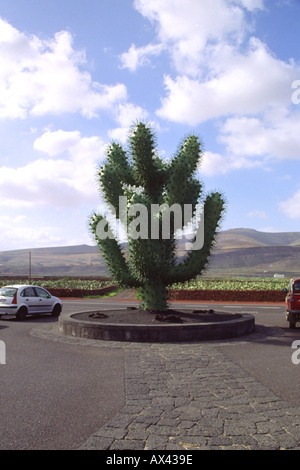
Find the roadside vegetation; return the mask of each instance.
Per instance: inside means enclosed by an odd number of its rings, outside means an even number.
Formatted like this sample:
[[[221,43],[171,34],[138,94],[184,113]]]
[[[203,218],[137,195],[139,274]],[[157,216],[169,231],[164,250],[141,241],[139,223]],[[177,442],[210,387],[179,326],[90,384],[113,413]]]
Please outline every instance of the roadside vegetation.
[[[9,279],[11,280],[3,279],[0,280],[0,287],[7,285],[18,284],[34,284],[34,285],[46,288],[73,289],[82,289],[91,290],[98,289],[110,286],[117,283],[110,281],[104,281],[85,279],[71,279],[64,277],[65,278],[51,279],[47,279],[43,280],[37,279],[26,280],[22,279]]]
[[[266,278],[246,278],[241,277],[237,278],[230,278],[226,279],[222,278],[208,279],[204,278],[196,280],[191,280],[184,283],[176,283],[169,286],[170,289],[206,290],[281,290],[288,287],[289,281],[287,278],[282,279]],[[65,277],[51,280],[47,280],[33,279],[29,280],[19,279],[0,279],[0,287],[11,284],[34,284],[45,288],[76,289],[83,289],[90,290],[99,289],[104,287],[108,287],[117,283],[111,280],[104,281],[85,279],[70,279]]]
[[[208,290],[277,290],[281,290],[288,287],[289,280],[286,278],[277,279],[275,278],[232,278],[226,279],[222,278],[218,279],[205,279],[193,280],[183,283],[174,284],[169,287],[173,289]]]

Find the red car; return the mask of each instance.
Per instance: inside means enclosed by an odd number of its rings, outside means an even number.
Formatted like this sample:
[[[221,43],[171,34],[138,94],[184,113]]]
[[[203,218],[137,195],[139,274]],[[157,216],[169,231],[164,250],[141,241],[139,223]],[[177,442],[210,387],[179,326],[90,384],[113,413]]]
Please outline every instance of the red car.
[[[289,287],[285,300],[286,304],[286,318],[289,323],[290,328],[295,328],[297,321],[300,321],[300,279],[291,279]]]

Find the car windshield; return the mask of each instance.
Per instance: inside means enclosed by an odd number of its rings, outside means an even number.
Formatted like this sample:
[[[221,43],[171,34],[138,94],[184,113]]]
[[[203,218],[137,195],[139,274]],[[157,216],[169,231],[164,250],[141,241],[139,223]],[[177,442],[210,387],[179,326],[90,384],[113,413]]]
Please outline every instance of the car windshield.
[[[294,284],[294,293],[299,293],[300,291],[300,281],[296,281]]]
[[[17,289],[12,287],[2,287],[4,288],[0,288],[0,296],[5,297],[14,297],[15,293],[16,293]]]

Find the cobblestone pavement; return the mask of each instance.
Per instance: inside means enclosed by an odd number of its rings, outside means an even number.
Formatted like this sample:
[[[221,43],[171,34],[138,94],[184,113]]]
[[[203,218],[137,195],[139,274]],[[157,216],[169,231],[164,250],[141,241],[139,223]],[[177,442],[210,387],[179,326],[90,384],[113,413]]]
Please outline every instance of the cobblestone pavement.
[[[122,347],[125,351],[126,404],[118,413],[88,439],[81,449],[92,450],[213,450],[231,449],[268,450],[286,449],[300,450],[300,408],[278,397],[259,382],[230,360],[219,350],[217,343],[193,344],[151,344],[106,342],[76,338],[64,337],[54,330],[33,331],[32,334],[49,340],[77,342],[82,345],[88,344],[97,347]]]

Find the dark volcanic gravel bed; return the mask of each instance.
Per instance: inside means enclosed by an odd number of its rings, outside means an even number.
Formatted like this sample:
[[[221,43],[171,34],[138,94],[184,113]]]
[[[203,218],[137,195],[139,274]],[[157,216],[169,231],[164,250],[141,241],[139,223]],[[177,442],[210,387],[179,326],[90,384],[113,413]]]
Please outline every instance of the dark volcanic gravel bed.
[[[169,310],[166,312],[156,312],[140,310],[137,308],[130,309],[126,309],[109,311],[98,311],[78,313],[71,316],[77,320],[96,322],[101,323],[139,324],[146,324],[185,323],[198,323],[219,322],[233,320],[242,317],[238,314],[219,312],[212,310]]]

